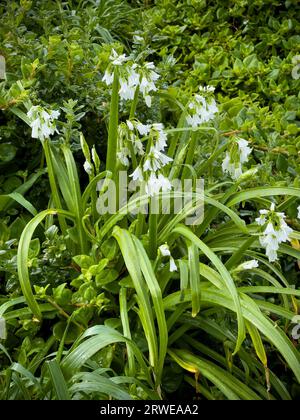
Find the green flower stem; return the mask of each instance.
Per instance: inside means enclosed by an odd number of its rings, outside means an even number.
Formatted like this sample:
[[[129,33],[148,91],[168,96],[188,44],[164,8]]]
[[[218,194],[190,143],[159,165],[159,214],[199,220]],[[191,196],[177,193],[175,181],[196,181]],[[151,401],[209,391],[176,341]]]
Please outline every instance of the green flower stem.
[[[139,86],[137,86],[134,97],[133,101],[131,105],[130,114],[129,118],[130,120],[134,118],[136,112],[138,101],[139,92],[140,92]]]
[[[56,181],[53,167],[51,149],[50,145],[50,141],[51,140],[47,139],[41,144],[43,144],[43,148],[47,166],[48,170],[48,176],[52,195],[55,208],[58,209],[62,209],[62,206],[58,190]],[[62,234],[65,235],[67,234],[67,230],[68,228],[64,217],[62,216],[58,216],[59,223]]]
[[[208,159],[197,168],[196,169],[198,175],[203,174],[210,165],[228,148],[228,144],[224,144],[209,157],[211,158]]]
[[[194,130],[191,134],[191,140],[188,149],[188,151],[185,164],[188,165],[192,165],[193,163],[195,153],[195,149],[197,141],[197,132],[194,132]],[[189,174],[189,170],[186,166],[183,170],[182,178],[185,179],[187,179]]]
[[[118,137],[119,110],[119,92],[118,94],[119,86],[119,77],[117,67],[114,73],[114,79],[112,89],[112,96],[111,100],[109,121],[108,138],[107,156],[106,165],[106,170],[112,172],[114,181],[117,177],[117,159]]]
[[[79,179],[77,171],[77,167],[72,153],[67,145],[63,145],[62,148],[66,164],[69,181],[70,189],[72,195],[73,201],[72,205],[73,209],[76,219],[76,227],[78,231],[78,236],[80,247],[81,252],[85,255],[88,251],[88,244],[85,232],[83,226],[83,222],[84,210],[82,206],[82,197],[80,187]]]
[[[149,221],[149,253],[150,259],[155,260],[157,255],[157,222],[158,222],[157,218],[157,214],[155,212],[151,213],[150,212]],[[153,199],[150,199],[150,209],[152,209],[152,204],[154,203]],[[154,200],[156,200],[155,197]]]
[[[131,120],[133,119],[135,115],[138,102],[139,91],[139,85],[136,89],[133,101],[131,105],[130,113],[129,118]],[[128,142],[128,147],[130,152],[132,163],[132,167],[134,171],[137,167],[137,160],[133,145],[131,141]]]
[[[180,137],[180,133],[185,132],[186,130],[185,125],[186,115],[186,111],[183,111],[180,118],[176,129],[167,130],[165,131],[171,133],[175,133],[175,134],[172,139],[170,145],[168,152],[168,156],[172,158],[174,158],[178,143]]]
[[[132,338],[128,315],[129,309],[128,311],[127,298],[127,290],[125,287],[121,287],[119,295],[120,315],[121,320],[122,324],[124,337],[128,338],[130,341]],[[128,357],[128,372],[129,376],[134,377],[136,376],[136,371],[135,360],[134,355],[130,346],[130,345],[126,344]]]
[[[139,239],[142,234],[143,234],[144,230],[144,224],[145,216],[141,213],[139,213],[138,215],[137,222],[136,231],[136,235]]]

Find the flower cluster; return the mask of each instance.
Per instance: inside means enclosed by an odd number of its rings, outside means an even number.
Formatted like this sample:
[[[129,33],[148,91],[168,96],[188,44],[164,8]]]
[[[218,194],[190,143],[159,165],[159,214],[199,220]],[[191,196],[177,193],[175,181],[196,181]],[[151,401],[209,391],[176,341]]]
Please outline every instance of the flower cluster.
[[[204,123],[208,122],[214,118],[216,113],[218,113],[218,108],[215,99],[211,97],[206,98],[202,95],[196,94],[193,99],[188,105],[188,114],[186,118],[187,124],[194,128],[196,128],[200,125]],[[200,87],[200,91],[205,92],[205,93],[214,91],[213,87],[207,86],[209,87]]]
[[[151,146],[148,153],[144,155],[144,157],[141,163],[131,175],[133,181],[137,181],[140,183],[145,183],[145,191],[148,196],[153,196],[157,194],[162,190],[164,192],[170,191],[172,187],[169,179],[164,176],[161,171],[163,167],[170,163],[173,160],[164,153],[167,143],[167,136],[164,130],[163,124],[153,124],[150,126],[143,126],[148,128],[148,133]]]
[[[120,85],[119,94],[123,100],[133,100],[137,89],[141,92],[148,107],[151,107],[152,101],[150,93],[157,91],[155,83],[160,77],[155,71],[155,67],[153,63],[146,63],[142,66],[132,62],[125,54],[119,56],[116,51],[113,49],[110,57],[111,62],[105,72],[103,80],[108,86],[112,85],[114,78],[114,68],[118,66],[119,80]]]
[[[249,156],[253,150],[249,147],[249,143],[245,139],[239,138],[232,145],[230,149],[226,154],[224,161],[223,159],[222,168],[224,173],[229,173],[233,179],[238,179],[242,174],[242,165],[249,161]]]
[[[56,128],[56,121],[60,115],[60,111],[47,111],[40,106],[32,106],[30,110],[28,111],[27,115],[30,121],[30,126],[32,129],[32,137],[39,139],[43,141],[48,138],[56,132],[58,132]]]
[[[172,256],[169,248],[167,244],[166,244],[159,246],[159,250],[162,257],[169,257],[170,265],[170,272],[173,272],[178,271],[176,264],[173,257]]]
[[[266,254],[268,257],[270,262],[273,262],[277,260],[277,252],[281,243],[285,243],[289,240],[289,236],[293,231],[287,224],[285,221],[286,215],[282,213],[275,212],[275,205],[276,204],[272,203],[270,210],[260,210],[260,216],[256,220],[257,223],[264,228],[260,240],[261,245],[266,249]]]
[[[121,123],[118,128],[118,134],[119,150],[117,155],[119,160],[124,166],[129,167],[130,163],[129,159],[130,157],[130,151],[128,147],[128,142],[132,143],[132,148],[135,154],[142,157],[145,153],[143,144],[139,136],[147,136],[151,129],[151,125],[145,125],[140,122],[136,120],[127,120],[127,123]]]

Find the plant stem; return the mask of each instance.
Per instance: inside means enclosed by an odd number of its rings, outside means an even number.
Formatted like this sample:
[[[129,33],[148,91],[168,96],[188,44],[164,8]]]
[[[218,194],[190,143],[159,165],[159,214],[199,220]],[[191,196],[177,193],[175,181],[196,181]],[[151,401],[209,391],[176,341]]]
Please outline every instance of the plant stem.
[[[131,105],[129,120],[133,119],[135,115],[136,110],[138,101],[139,89],[139,85],[136,89],[133,101]],[[134,171],[137,167],[137,161],[132,142],[129,139],[128,144],[128,145],[130,152],[132,163],[132,167]]]
[[[116,68],[114,74],[114,79],[112,89],[112,97],[111,101],[109,122],[108,139],[107,155],[106,166],[106,170],[110,171],[113,175],[112,178],[115,179],[117,178],[116,170],[117,164],[117,158],[118,136],[119,110],[119,92],[118,94],[119,86],[119,80],[118,71]]]
[[[157,212],[152,210],[155,205],[155,209],[156,211],[157,201],[158,199],[155,198],[150,200],[150,206],[149,227],[149,253],[150,259],[155,260],[155,259],[157,255]]]
[[[195,150],[197,139],[197,134],[196,132],[192,132],[191,135],[191,140],[188,149],[188,151],[186,159],[186,165],[192,165],[193,163],[194,158]],[[187,179],[189,171],[189,170],[186,166],[183,170],[183,174],[182,177],[183,179]]]
[[[83,254],[86,254],[88,251],[88,245],[86,235],[84,230],[82,221],[84,214],[84,210],[82,206],[82,197],[80,187],[79,179],[77,171],[77,167],[72,153],[70,149],[67,145],[63,145],[62,150],[64,155],[69,181],[69,187],[72,195],[73,201],[72,207],[76,218],[76,227],[78,231],[78,237],[80,245],[80,249]]]
[[[46,139],[43,143],[43,148],[45,156],[47,166],[48,170],[48,176],[52,195],[54,203],[56,209],[62,209],[62,206],[56,182],[53,166],[51,152],[50,143],[49,139]],[[67,231],[67,225],[65,220],[63,216],[58,216],[59,224],[63,235],[66,235]]]

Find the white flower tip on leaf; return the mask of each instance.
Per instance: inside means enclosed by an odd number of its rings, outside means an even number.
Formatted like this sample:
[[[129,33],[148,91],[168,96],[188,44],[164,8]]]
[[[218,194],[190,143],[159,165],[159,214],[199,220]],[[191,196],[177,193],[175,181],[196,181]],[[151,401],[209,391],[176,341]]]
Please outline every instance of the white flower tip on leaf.
[[[199,86],[199,91],[202,92],[208,92],[212,93],[215,92],[215,87],[208,85],[207,86],[203,87],[205,86]]]
[[[258,167],[254,167],[250,169],[242,173],[242,174],[239,178],[239,183],[247,181],[248,179],[252,179],[253,181],[253,177],[257,174],[258,170]]]
[[[2,317],[0,317],[0,339],[5,340],[7,336],[6,325],[6,320]]]
[[[258,268],[259,266],[259,264],[257,260],[251,260],[246,262],[245,262],[241,264],[238,268],[240,270],[251,270],[255,268]]]
[[[92,158],[94,165],[95,163],[96,169],[100,164],[101,163],[95,147],[96,146],[93,146],[92,150],[91,154],[92,152]]]
[[[90,176],[94,175],[93,174],[93,168],[90,162],[86,161],[85,161],[84,165],[84,169],[86,173]]]

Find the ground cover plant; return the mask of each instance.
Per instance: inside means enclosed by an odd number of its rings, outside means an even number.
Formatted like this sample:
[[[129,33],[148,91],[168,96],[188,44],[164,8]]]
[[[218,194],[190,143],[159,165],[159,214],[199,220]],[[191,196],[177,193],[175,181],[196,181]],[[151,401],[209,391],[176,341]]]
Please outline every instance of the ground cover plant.
[[[77,399],[82,400],[174,400],[182,398],[198,400],[292,400],[300,397],[299,311],[300,211],[299,165],[299,7],[296,2],[169,0],[146,1],[92,0],[57,2],[40,1],[2,2],[1,7],[0,51],[6,67],[0,87],[0,399],[9,400]]]

